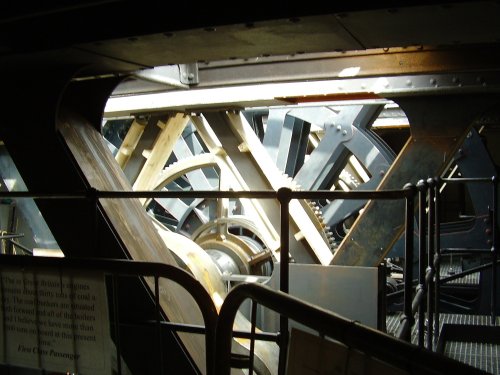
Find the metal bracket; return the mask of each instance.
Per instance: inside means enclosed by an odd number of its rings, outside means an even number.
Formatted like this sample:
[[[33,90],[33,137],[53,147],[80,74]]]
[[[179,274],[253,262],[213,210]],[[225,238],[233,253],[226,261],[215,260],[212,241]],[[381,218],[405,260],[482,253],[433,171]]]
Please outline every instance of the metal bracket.
[[[169,65],[156,67],[150,69],[146,69],[135,72],[134,76],[138,78],[179,88],[188,89],[191,85],[195,85],[199,83],[198,66],[197,62],[190,64]]]
[[[190,88],[182,81],[182,66],[172,65],[167,65],[165,66],[161,66],[150,69],[146,69],[135,72],[134,76],[141,79],[157,83],[166,84],[164,85],[185,89]]]
[[[186,85],[195,85],[199,83],[198,64],[196,63],[192,63],[190,64],[179,64],[180,76],[180,82]]]

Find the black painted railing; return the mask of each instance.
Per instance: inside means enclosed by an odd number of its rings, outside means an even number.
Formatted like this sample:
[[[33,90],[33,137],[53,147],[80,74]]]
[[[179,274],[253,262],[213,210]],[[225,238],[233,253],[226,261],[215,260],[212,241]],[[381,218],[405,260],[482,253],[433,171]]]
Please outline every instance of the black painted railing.
[[[318,332],[319,336],[326,337],[339,341],[351,349],[360,351],[370,356],[413,374],[423,375],[452,374],[487,374],[484,371],[416,346],[364,325],[298,299],[289,295],[258,284],[240,284],[231,290],[227,296],[220,311],[216,335],[216,344],[215,367],[217,375],[229,375],[231,371],[231,363],[232,329],[236,314],[240,306],[245,300],[249,299],[286,317],[304,325]],[[287,350],[287,347],[281,347],[280,351]]]
[[[489,178],[457,178],[420,180],[416,186],[418,193],[418,231],[419,235],[418,278],[415,286],[412,271],[413,254],[411,246],[406,246],[405,255],[405,269],[404,273],[405,289],[391,294],[391,296],[404,294],[404,313],[397,331],[396,336],[407,341],[411,340],[411,328],[414,322],[414,317],[417,313],[417,345],[433,351],[439,339],[441,286],[453,280],[491,268],[492,276],[490,303],[491,324],[495,324],[496,320],[497,290],[497,265],[499,265],[497,243],[497,204],[498,182],[496,177]],[[440,213],[440,189],[443,183],[492,183],[492,206],[488,207],[491,225],[491,247],[474,249],[458,248],[441,248]],[[442,255],[451,253],[460,255],[469,254],[490,254],[492,262],[443,278],[440,274]],[[413,206],[406,209],[411,210]]]
[[[465,248],[460,249],[454,248],[453,249],[445,248],[440,249],[440,255],[446,253],[477,254],[489,254],[491,258],[491,262],[473,269],[467,270],[445,278],[440,280],[437,284],[441,285],[452,280],[480,271],[491,268],[492,276],[491,280],[490,301],[490,324],[496,325],[497,298],[498,288],[497,282],[498,256],[498,191],[498,176],[491,177],[463,178],[443,178],[438,180],[439,184],[443,183],[452,184],[477,183],[482,184],[491,184],[491,206],[487,207],[489,215],[488,221],[491,223],[491,238],[490,247],[484,248],[469,249]],[[439,197],[436,195],[436,205],[439,204]],[[436,229],[440,226],[436,224]]]
[[[279,288],[281,292],[288,293],[289,289],[289,215],[289,204],[292,199],[303,199],[318,200],[323,199],[334,200],[338,199],[377,200],[405,200],[405,206],[404,220],[405,226],[405,251],[406,255],[405,274],[406,279],[412,280],[413,239],[414,221],[414,201],[417,190],[413,185],[409,184],[400,190],[362,191],[331,191],[327,190],[315,191],[295,191],[288,188],[281,188],[277,191],[135,191],[100,191],[92,188],[84,192],[66,193],[57,192],[53,193],[13,192],[0,192],[0,198],[32,198],[38,200],[86,200],[98,209],[100,199],[148,198],[238,198],[261,199],[277,199],[280,204],[280,275]],[[405,283],[405,299],[402,323],[402,327],[411,327],[414,323],[412,307],[412,300],[413,286],[409,283]],[[288,346],[289,329],[286,314],[280,315],[279,334],[268,333],[267,339],[278,341],[280,347],[284,348]],[[278,373],[281,375],[285,373],[285,369],[287,350],[281,350]],[[410,341],[409,329],[403,328],[401,337],[407,341]]]
[[[178,267],[159,263],[112,259],[62,258],[13,255],[0,255],[0,268],[27,270],[32,269],[45,269],[60,270],[66,272],[74,270],[82,271],[101,272],[107,276],[111,276],[111,285],[116,288],[117,277],[128,276],[153,277],[155,286],[153,298],[155,302],[156,318],[155,326],[158,339],[157,344],[159,351],[158,362],[159,373],[163,374],[165,366],[163,362],[162,349],[163,344],[162,331],[164,327],[177,332],[188,332],[201,334],[205,335],[207,375],[214,374],[213,370],[215,334],[217,319],[217,311],[211,297],[200,283],[191,275]],[[201,312],[204,322],[203,326],[163,321],[161,314],[161,308],[159,300],[159,279],[166,279],[174,281],[182,287],[193,297]],[[120,321],[117,294],[116,290],[113,290],[111,302],[114,325],[115,342],[117,361],[117,373],[122,374],[120,335]]]

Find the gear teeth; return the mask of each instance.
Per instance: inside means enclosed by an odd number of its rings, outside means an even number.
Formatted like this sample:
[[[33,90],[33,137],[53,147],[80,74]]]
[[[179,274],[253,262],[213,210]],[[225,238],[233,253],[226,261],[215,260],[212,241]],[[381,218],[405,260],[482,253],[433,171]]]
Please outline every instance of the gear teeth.
[[[335,238],[329,227],[325,222],[322,213],[321,206],[316,202],[309,199],[304,199],[304,203],[306,204],[305,208],[309,207],[310,211],[316,219],[316,223],[315,224],[318,230],[322,232],[322,236],[333,253],[334,249],[335,243]],[[283,177],[288,183],[291,189],[295,191],[301,191],[303,190],[301,186],[285,173],[282,173]]]
[[[164,166],[164,167],[161,172],[161,173],[165,173],[168,172],[168,169],[173,167],[179,163],[178,161],[174,161],[174,162],[168,165],[169,166]]]
[[[339,243],[335,242],[334,244],[333,242],[332,248],[332,252],[335,253],[337,252],[335,251],[337,251],[339,247]]]

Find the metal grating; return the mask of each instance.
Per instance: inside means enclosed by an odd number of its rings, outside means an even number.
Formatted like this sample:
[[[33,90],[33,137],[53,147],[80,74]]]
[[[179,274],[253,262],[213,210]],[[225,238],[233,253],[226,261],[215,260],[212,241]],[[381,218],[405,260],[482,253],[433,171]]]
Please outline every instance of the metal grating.
[[[485,343],[448,341],[446,344],[444,354],[449,357],[459,361],[481,369],[492,374],[500,375],[500,345]],[[490,316],[480,315],[440,314],[440,332],[444,324],[476,325],[487,326],[491,325]],[[388,334],[395,335],[402,315],[403,314],[399,312],[387,316],[386,322]],[[418,342],[418,325],[414,324],[411,331],[412,343],[416,345]],[[500,316],[496,320],[496,326],[500,325]],[[414,320],[417,321],[417,315]]]
[[[448,257],[451,259],[448,261],[443,261],[441,265],[440,272],[440,277],[443,278],[462,272],[462,266],[460,262],[453,259],[453,257]],[[479,285],[480,278],[480,274],[481,273],[477,272],[472,274],[461,277],[450,282],[447,284],[474,285]]]
[[[461,362],[466,363],[475,367],[483,370],[492,374],[500,374],[500,345],[478,343],[472,342],[458,342],[450,341],[445,346],[444,354],[449,357]]]
[[[386,329],[388,334],[395,335],[396,332],[402,315],[402,314],[398,312],[396,313],[392,313],[386,317]]]

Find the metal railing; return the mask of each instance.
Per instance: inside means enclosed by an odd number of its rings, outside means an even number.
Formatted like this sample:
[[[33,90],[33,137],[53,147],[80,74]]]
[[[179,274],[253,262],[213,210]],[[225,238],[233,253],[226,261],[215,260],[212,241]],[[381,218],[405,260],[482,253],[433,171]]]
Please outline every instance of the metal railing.
[[[411,328],[415,322],[415,313],[418,318],[418,347],[431,349],[438,338],[440,323],[440,286],[447,282],[473,272],[492,267],[491,319],[494,324],[496,316],[496,267],[491,266],[498,264],[496,237],[497,209],[497,178],[452,179],[431,179],[419,181],[416,186],[408,184],[401,190],[379,191],[293,191],[288,188],[282,188],[277,191],[117,191],[101,191],[91,188],[84,192],[62,193],[0,192],[0,197],[19,198],[31,198],[43,200],[57,199],[74,200],[83,199],[96,206],[96,216],[99,208],[99,199],[150,198],[222,198],[277,199],[280,205],[280,292],[289,293],[289,204],[292,199],[309,199],[313,200],[328,199],[360,199],[405,200],[405,236],[404,293],[404,302],[402,318],[396,336],[405,341],[411,341]],[[479,252],[491,252],[492,262],[470,270],[441,279],[440,274],[440,264],[442,253],[451,249],[441,249],[440,245],[439,188],[441,183],[462,183],[466,182],[492,183],[493,201],[490,213],[492,223],[492,249],[480,249]],[[279,333],[255,333],[255,314],[252,314],[252,332],[235,332],[236,337],[257,337],[261,340],[276,341],[281,348],[288,348],[288,315],[284,313],[280,315]],[[419,263],[417,285],[413,283],[413,263],[414,255],[413,240],[415,205],[414,199],[418,196]],[[287,350],[280,350],[279,374],[284,374]],[[82,268],[82,260],[75,261],[70,259],[52,260],[46,262],[75,262],[75,268]],[[216,318],[211,312],[206,318],[207,327],[212,325]],[[146,267],[144,262],[117,261],[136,265],[127,267]],[[213,333],[210,328],[207,332],[207,345],[211,345]],[[253,350],[249,360],[240,358],[240,364],[252,363]],[[186,326],[173,325],[171,329],[190,329]],[[191,331],[203,332],[201,328],[191,327]],[[208,303],[206,294],[201,299]],[[207,357],[207,366],[213,360]],[[212,301],[209,310],[214,309]],[[165,266],[169,268],[179,270],[175,267]],[[425,342],[425,331],[428,337]],[[207,356],[211,355],[207,349]],[[94,261],[107,262],[102,260]]]
[[[462,253],[475,254],[490,254],[491,259],[491,263],[477,267],[476,272],[487,269],[491,267],[492,277],[491,281],[490,308],[490,321],[492,325],[496,324],[497,296],[497,292],[498,288],[497,283],[498,253],[497,243],[498,239],[498,220],[497,216],[498,212],[498,178],[496,176],[481,178],[443,178],[438,181],[449,184],[460,183],[474,183],[491,184],[491,207],[488,207],[489,216],[489,220],[491,224],[491,245],[489,248],[467,249],[449,249],[445,248],[441,249],[441,253],[450,252],[456,252],[461,251]],[[440,280],[440,284],[453,280],[474,272],[473,270],[468,270]],[[440,200],[436,199],[436,205]]]
[[[424,347],[426,327],[426,313],[427,315],[427,333],[426,347],[432,350],[433,344],[433,336],[434,312],[437,316],[435,321],[439,323],[439,312],[432,307],[438,308],[439,304],[436,298],[439,294],[435,287],[439,284],[435,284],[436,271],[439,267],[439,246],[436,246],[435,225],[438,221],[436,217],[438,212],[434,203],[427,206],[426,202],[435,202],[436,184],[433,178],[426,181],[421,180],[417,183],[418,197],[418,225],[419,229],[418,264],[418,274],[417,285],[413,294],[413,264],[414,258],[413,247],[409,246],[405,247],[404,294],[404,314],[395,336],[406,341],[411,341],[411,328],[414,322],[414,316],[418,313],[417,323],[418,327],[418,347]],[[429,228],[428,235],[426,228]]]
[[[232,289],[226,298],[219,314],[216,336],[215,368],[218,375],[227,375],[231,374],[232,356],[231,352],[232,338],[232,328],[236,314],[241,304],[247,299],[271,309],[284,316],[317,331],[320,336],[325,336],[341,342],[351,349],[358,350],[394,366],[407,371],[412,374],[426,375],[467,373],[468,374],[487,374],[481,370],[413,345],[384,333],[365,326],[355,321],[347,319],[336,314],[300,300],[289,295],[258,284],[240,284]],[[279,351],[285,351],[287,347],[281,347]],[[252,336],[251,340],[252,344],[256,338]]]
[[[445,179],[433,178],[419,181],[416,186],[419,200],[418,215],[419,237],[418,276],[416,285],[414,286],[414,281],[411,264],[414,258],[411,245],[405,248],[405,269],[404,273],[405,285],[404,291],[392,293],[392,295],[404,293],[404,314],[397,332],[396,336],[407,341],[411,341],[411,328],[414,322],[414,317],[417,313],[417,345],[433,351],[439,339],[440,321],[440,289],[444,284],[462,277],[491,268],[492,272],[492,280],[490,301],[491,313],[491,324],[495,325],[496,319],[497,289],[497,267],[499,263],[497,245],[497,202],[498,182],[496,177],[489,178],[452,178]],[[440,238],[441,234],[440,227],[440,188],[442,183],[492,183],[492,207],[488,207],[491,225],[491,248],[471,249],[441,248]],[[444,278],[440,276],[442,255],[447,253],[470,254],[491,254],[491,262]],[[415,291],[411,291],[415,287]]]
[[[289,293],[289,223],[290,217],[289,204],[292,199],[306,199],[315,200],[326,199],[333,200],[337,199],[378,200],[405,200],[405,231],[406,235],[405,244],[407,254],[413,254],[414,206],[414,199],[416,195],[416,187],[408,183],[400,190],[364,191],[332,191],[328,190],[312,191],[295,191],[288,188],[281,188],[277,191],[204,191],[200,190],[192,191],[101,191],[91,188],[84,192],[66,193],[56,192],[52,193],[14,192],[0,192],[0,198],[6,197],[13,198],[30,198],[44,200],[59,199],[70,200],[79,199],[88,201],[96,207],[96,223],[99,210],[99,199],[150,198],[235,198],[264,199],[278,199],[280,206],[280,273],[279,288],[281,292]],[[288,345],[289,330],[288,319],[285,315],[281,315],[279,323],[279,334],[268,333],[263,335],[269,340],[277,340],[280,346],[285,349]],[[403,322],[413,323],[412,305],[411,301],[412,287],[409,283],[405,288],[405,300]],[[280,367],[277,373],[284,374],[285,369],[287,350],[280,350]],[[405,272],[411,280],[412,268],[411,260],[407,260],[405,267]],[[244,337],[247,333],[241,333]]]
[[[66,272],[70,270],[100,272],[112,278],[110,284],[112,288],[112,315],[114,322],[114,330],[117,361],[117,373],[122,375],[122,366],[121,362],[122,352],[120,342],[120,320],[117,296],[117,278],[125,276],[153,277],[155,286],[153,298],[156,317],[156,331],[159,356],[158,357],[160,373],[164,373],[162,329],[166,328],[171,331],[196,333],[205,335],[207,375],[213,374],[215,334],[217,319],[217,311],[209,294],[195,278],[185,271],[177,267],[159,263],[112,259],[62,258],[24,256],[16,255],[0,255],[0,269],[6,267],[11,268],[15,267],[24,270],[41,268],[59,270]],[[201,312],[204,322],[204,326],[170,322],[163,319],[161,306],[159,300],[159,282],[161,278],[172,280],[181,286],[193,297]]]

